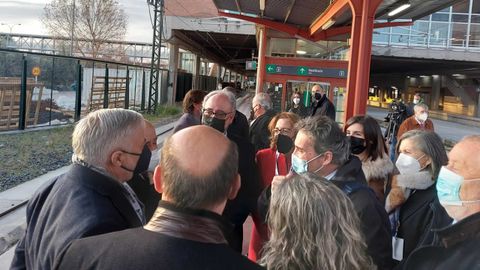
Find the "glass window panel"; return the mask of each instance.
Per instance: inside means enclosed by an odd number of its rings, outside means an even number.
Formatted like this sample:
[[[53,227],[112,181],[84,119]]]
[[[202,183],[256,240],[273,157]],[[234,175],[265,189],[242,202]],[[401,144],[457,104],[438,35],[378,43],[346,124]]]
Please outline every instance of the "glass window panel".
[[[271,53],[274,54],[279,54],[277,53],[286,54],[295,54],[296,46],[296,39],[275,38],[272,38],[270,43],[271,45]]]
[[[473,1],[472,9],[472,13],[480,14],[480,1],[476,0]]]
[[[470,31],[469,47],[480,47],[480,24],[471,24]]]
[[[430,19],[430,15],[427,16],[420,19],[419,20],[425,21],[429,21]]]
[[[446,47],[447,43],[448,27],[448,23],[432,22],[431,26],[430,39],[430,45]]]
[[[480,23],[480,15],[472,15],[471,18],[471,22],[474,23]]]
[[[449,14],[439,13],[434,13],[436,14],[432,14],[432,21],[443,21],[448,22],[449,20]]]
[[[387,32],[378,31],[381,29],[374,29],[373,34],[373,42],[376,43],[388,43],[389,39],[389,33]]]
[[[468,21],[468,15],[453,14],[452,17],[452,21],[455,22],[462,22],[467,23]]]
[[[408,44],[408,40],[409,36],[406,34],[392,34],[391,39],[391,43],[393,44],[402,45],[406,45]]]
[[[465,0],[456,4],[452,7],[453,9],[452,13],[468,13],[469,11],[469,0]]]
[[[404,27],[401,26],[397,27],[393,27],[392,29],[392,33],[395,34],[404,34],[408,35],[409,33],[409,27]]]
[[[466,38],[467,32],[467,24],[453,23],[452,26],[452,33],[451,44],[452,46],[456,46],[465,47]]]
[[[448,7],[444,9],[439,11],[440,12],[448,12],[446,13],[450,12],[450,7]]]
[[[428,37],[428,31],[429,23],[427,22],[421,22],[417,21],[412,27],[410,35],[410,43],[413,45],[420,45],[425,46],[427,45]]]

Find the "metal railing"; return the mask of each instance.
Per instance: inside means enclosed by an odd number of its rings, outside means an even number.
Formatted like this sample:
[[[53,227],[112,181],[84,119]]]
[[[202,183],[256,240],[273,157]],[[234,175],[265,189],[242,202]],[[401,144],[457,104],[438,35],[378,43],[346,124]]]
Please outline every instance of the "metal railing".
[[[129,65],[111,61],[37,53],[0,49],[0,131],[4,130],[25,129],[43,126],[61,125],[76,122],[84,115],[91,111],[101,108],[126,108],[141,111],[145,111],[150,88],[148,84],[150,76],[150,68],[142,65]],[[168,70],[162,69],[159,84],[160,93],[166,93]],[[158,97],[160,101],[165,97]]]

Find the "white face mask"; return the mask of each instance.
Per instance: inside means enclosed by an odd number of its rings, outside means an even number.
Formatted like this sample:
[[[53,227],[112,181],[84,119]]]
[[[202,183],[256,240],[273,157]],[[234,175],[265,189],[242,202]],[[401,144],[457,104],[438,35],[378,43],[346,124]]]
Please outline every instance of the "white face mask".
[[[400,153],[400,154],[396,162],[396,166],[399,171],[401,175],[408,174],[413,174],[417,173],[421,170],[421,166],[418,160],[410,156],[403,153]],[[423,155],[418,159],[420,159],[425,155]]]
[[[413,100],[413,104],[418,104],[419,102],[419,100],[415,99]]]
[[[150,162],[148,167],[148,171],[152,172],[154,171],[156,166],[158,165],[160,160],[159,151],[160,150],[156,149],[152,151]]]
[[[294,98],[293,101],[294,104],[297,105],[300,103],[300,98]]]
[[[428,113],[424,112],[426,113],[423,113],[418,116],[417,117],[417,118],[419,121],[424,122],[426,121],[428,117]]]

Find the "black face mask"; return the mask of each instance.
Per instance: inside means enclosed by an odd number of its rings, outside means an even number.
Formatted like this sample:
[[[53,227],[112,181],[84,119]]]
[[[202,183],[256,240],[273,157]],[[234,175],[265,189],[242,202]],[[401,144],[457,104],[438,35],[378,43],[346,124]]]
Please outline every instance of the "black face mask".
[[[322,94],[317,92],[316,92],[314,96],[316,100],[320,100],[322,98]]]
[[[360,138],[352,136],[350,136],[351,152],[353,154],[357,155],[362,153],[366,148],[365,139]]]
[[[205,125],[209,126],[221,132],[222,133],[224,133],[225,129],[225,119],[220,119],[213,117],[208,117],[202,116],[202,124]]]
[[[291,138],[285,135],[279,134],[277,137],[277,148],[278,152],[283,153],[281,154],[286,154],[291,151],[294,145],[294,144]]]
[[[148,170],[148,167],[150,162],[151,156],[151,152],[146,144],[145,144],[141,154],[137,154],[124,151],[122,151],[132,155],[138,155],[139,157],[136,166],[133,170],[127,168],[122,165],[120,167],[124,169],[135,174],[140,174]]]

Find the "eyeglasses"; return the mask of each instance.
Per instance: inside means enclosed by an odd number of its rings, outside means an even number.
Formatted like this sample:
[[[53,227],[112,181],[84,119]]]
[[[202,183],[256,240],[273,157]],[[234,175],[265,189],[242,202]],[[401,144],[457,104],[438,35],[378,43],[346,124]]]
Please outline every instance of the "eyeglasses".
[[[211,109],[202,109],[202,114],[208,117],[214,117],[220,119],[226,119],[227,116],[233,112],[224,112],[220,110],[216,111],[215,111]]]
[[[278,133],[286,135],[284,134],[288,134],[292,132],[292,129],[287,128],[283,128],[279,129],[278,128],[274,128],[273,131],[274,134],[278,134]]]

